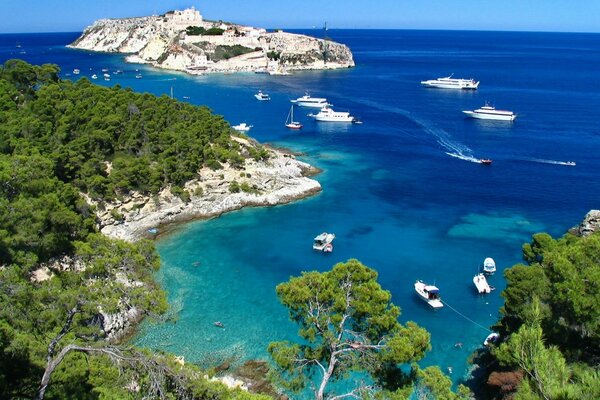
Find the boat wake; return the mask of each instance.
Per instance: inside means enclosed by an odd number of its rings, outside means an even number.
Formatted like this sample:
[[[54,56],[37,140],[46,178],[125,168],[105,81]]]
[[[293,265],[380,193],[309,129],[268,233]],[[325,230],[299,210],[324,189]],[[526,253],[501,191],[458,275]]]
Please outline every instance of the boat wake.
[[[566,161],[552,160],[544,159],[528,158],[522,160],[526,161],[539,163],[556,165],[571,166],[576,166],[576,163],[573,161]]]
[[[446,154],[452,157],[467,161],[475,163],[482,163],[481,159],[478,159],[472,156],[468,156],[460,154],[454,153],[446,152]]]

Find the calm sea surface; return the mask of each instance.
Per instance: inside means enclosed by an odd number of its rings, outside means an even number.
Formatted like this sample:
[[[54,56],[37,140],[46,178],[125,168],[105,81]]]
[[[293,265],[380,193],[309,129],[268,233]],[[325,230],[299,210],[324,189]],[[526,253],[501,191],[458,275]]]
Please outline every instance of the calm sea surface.
[[[312,198],[283,206],[242,210],[208,221],[186,224],[157,243],[163,266],[158,276],[169,295],[172,317],[167,323],[145,323],[135,342],[149,348],[167,350],[204,365],[266,357],[269,341],[295,339],[296,327],[288,321],[286,309],[277,302],[274,286],[305,270],[327,270],[335,263],[355,257],[378,271],[381,285],[392,292],[394,303],[402,308],[401,321],[414,320],[432,332],[432,349],[422,364],[453,368],[452,378],[458,382],[469,373],[468,357],[488,334],[484,328],[497,321],[504,283],[501,270],[521,261],[521,244],[541,230],[558,236],[580,221],[589,209],[599,207],[600,185],[600,34],[579,34],[422,31],[329,30],[328,36],[351,47],[358,67],[341,71],[306,72],[274,77],[252,74],[193,77],[123,62],[122,56],[64,49],[78,34],[0,35],[0,60],[20,57],[32,63],[59,63],[64,77],[77,67],[83,76],[102,75],[101,68],[125,71],[97,84],[129,86],[137,91],[168,95],[197,104],[205,104],[234,124],[244,122],[254,125],[250,136],[306,154],[301,158],[324,170],[318,177],[324,191]],[[363,119],[364,125],[317,124],[305,116],[310,110],[296,109],[296,116],[304,125],[302,132],[290,132],[283,126],[292,100],[308,91]],[[518,113],[515,123],[491,122],[466,119],[460,111],[480,107],[487,101]],[[457,77],[474,78],[482,82],[478,91],[450,91],[422,88],[419,81],[453,74]],[[475,293],[472,279],[484,257],[494,257],[500,271],[489,280],[498,290],[483,298]],[[412,283],[418,279],[437,284],[448,307],[435,312],[415,296]],[[311,251],[312,238],[322,231],[336,232],[335,252],[328,256]],[[257,102],[252,95],[260,88],[272,96],[272,102]],[[472,162],[474,158],[493,158],[492,167]],[[575,160],[576,167],[559,164]],[[144,78],[135,80],[136,67]],[[225,329],[212,325],[219,319]],[[320,37],[321,31],[306,31]]]

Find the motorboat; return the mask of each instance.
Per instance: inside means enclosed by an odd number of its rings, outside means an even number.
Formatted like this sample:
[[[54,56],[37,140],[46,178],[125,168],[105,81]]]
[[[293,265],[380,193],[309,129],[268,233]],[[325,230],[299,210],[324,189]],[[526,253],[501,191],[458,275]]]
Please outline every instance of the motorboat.
[[[140,74],[136,74],[135,77],[137,79],[141,79],[142,77],[142,75]]]
[[[257,100],[262,101],[267,101],[271,100],[270,96],[269,95],[264,93],[260,90],[254,96]]]
[[[316,121],[325,122],[354,122],[355,118],[351,116],[349,112],[336,112],[331,108],[327,106],[322,108],[317,114],[310,114],[307,116],[313,117]]]
[[[443,304],[439,295],[439,290],[436,286],[425,284],[422,280],[417,280],[414,285],[415,291],[419,297],[429,304],[433,308],[442,308]]]
[[[492,332],[486,337],[483,343],[484,346],[488,347],[493,344],[495,344],[499,341],[500,337],[500,334],[496,332]]]
[[[470,111],[463,111],[463,113],[472,118],[481,119],[492,120],[509,121],[513,121],[517,116],[514,112],[505,110],[499,110],[489,104],[485,104],[485,105],[476,110]]]
[[[324,248],[323,251],[325,253],[332,253],[333,249],[333,244],[331,243],[327,243]]]
[[[483,265],[483,271],[488,274],[492,274],[496,272],[496,265],[494,260],[490,257],[486,258],[485,259]]]
[[[473,282],[479,294],[489,294],[494,288],[489,285],[485,276],[483,273],[479,273],[473,277]]]
[[[249,131],[252,127],[252,125],[248,125],[245,123],[241,123],[232,127],[234,130],[242,132],[245,132]]]
[[[301,129],[303,126],[300,122],[294,121],[293,108],[295,107],[292,105],[286,119],[285,126],[290,129],[297,130]]]
[[[95,80],[99,77],[95,74],[92,74],[94,75],[91,75],[91,79],[93,79]]]
[[[476,90],[480,82],[473,79],[468,79],[452,78],[452,74],[448,77],[446,77],[429,80],[421,81],[421,85],[428,87],[447,89]]]
[[[110,74],[106,73],[104,73],[103,76],[105,78],[110,78]]]
[[[294,100],[290,100],[292,103],[302,107],[306,107],[317,108],[321,109],[328,106],[332,106],[332,104],[328,103],[326,98],[320,98],[312,97],[307,93],[305,95]]]
[[[335,234],[331,233],[323,232],[314,238],[313,243],[313,249],[316,250],[326,252],[330,252],[334,249],[332,243],[335,238]],[[331,250],[327,251],[324,249],[328,248]]]
[[[480,158],[479,163],[486,165],[490,165],[492,164],[492,160],[490,159],[481,159]]]
[[[73,70],[73,74],[76,75],[80,74],[80,70],[76,68]]]

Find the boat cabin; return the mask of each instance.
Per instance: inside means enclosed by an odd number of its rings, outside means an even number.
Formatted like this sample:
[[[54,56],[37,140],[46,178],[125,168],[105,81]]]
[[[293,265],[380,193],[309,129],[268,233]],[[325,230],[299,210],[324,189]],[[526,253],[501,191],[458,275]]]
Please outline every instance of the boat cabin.
[[[429,300],[435,300],[440,299],[439,290],[436,286],[428,285],[424,287],[425,294],[426,293]]]

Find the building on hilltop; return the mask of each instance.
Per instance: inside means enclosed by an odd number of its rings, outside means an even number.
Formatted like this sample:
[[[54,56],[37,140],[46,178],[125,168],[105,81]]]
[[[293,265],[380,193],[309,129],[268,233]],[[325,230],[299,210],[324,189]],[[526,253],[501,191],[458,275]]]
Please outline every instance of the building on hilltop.
[[[203,20],[202,15],[193,7],[183,10],[176,10],[167,12],[164,16],[164,21],[170,25],[173,26],[184,29],[190,26],[197,26],[202,24]]]

